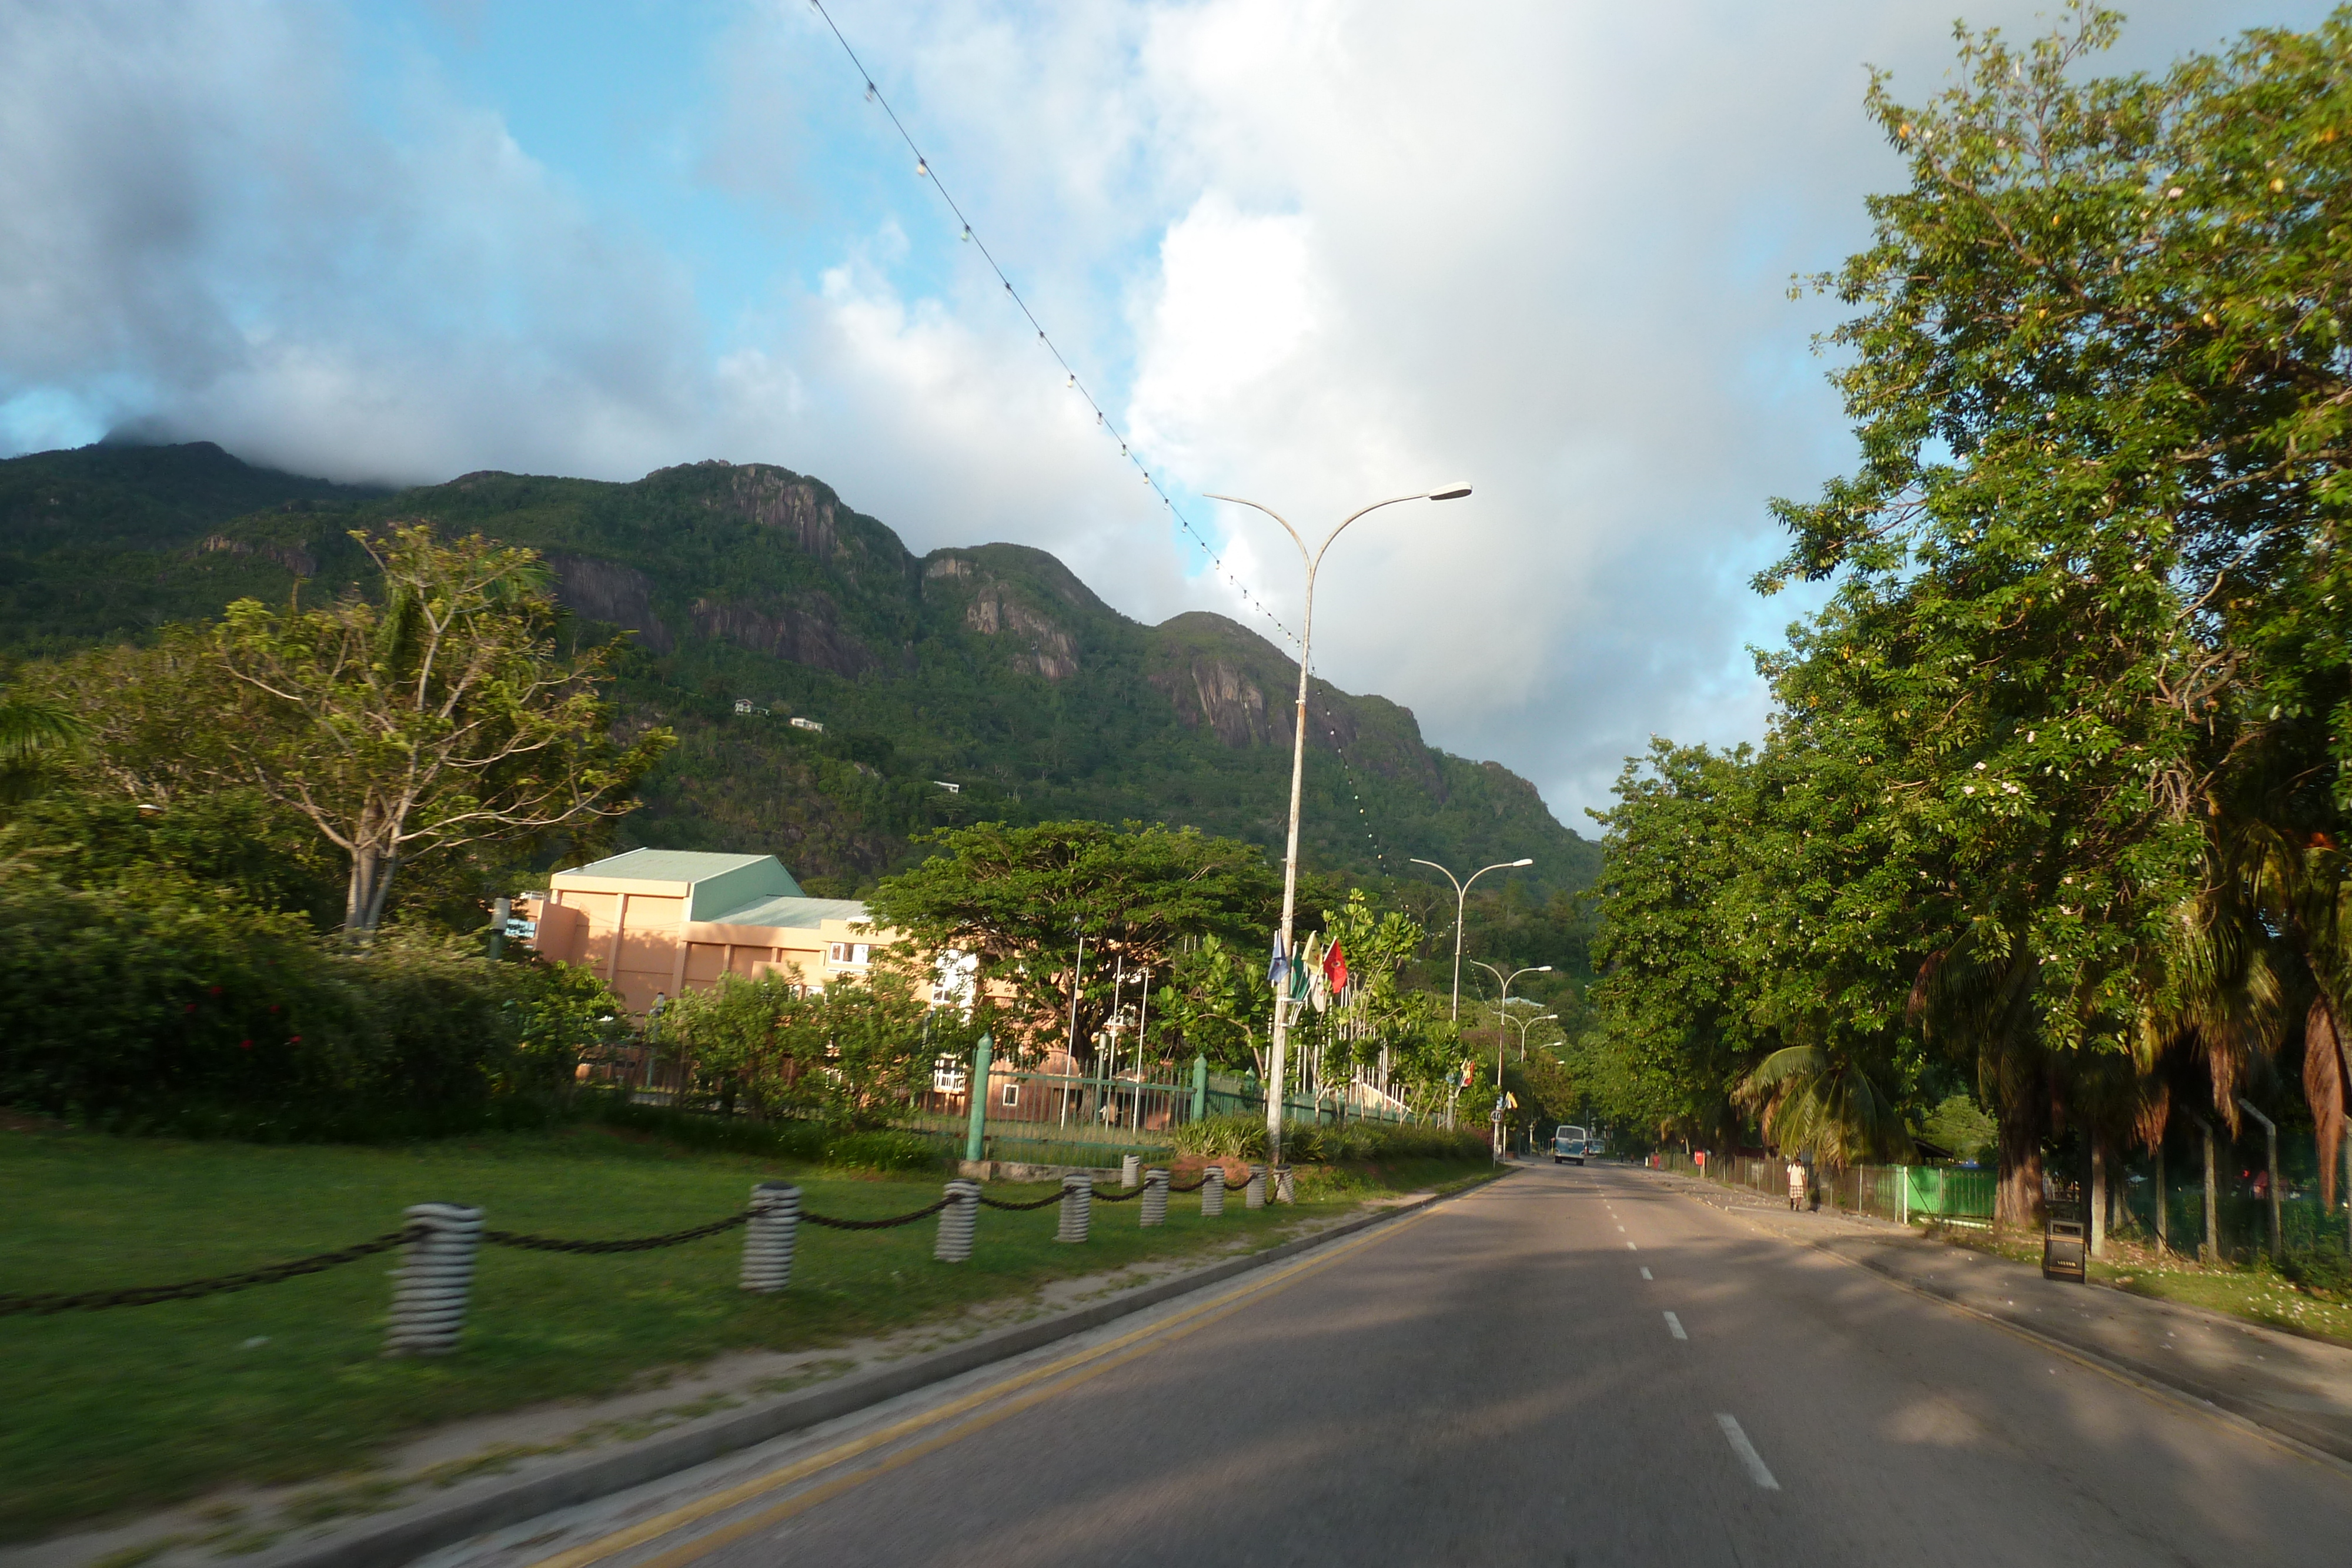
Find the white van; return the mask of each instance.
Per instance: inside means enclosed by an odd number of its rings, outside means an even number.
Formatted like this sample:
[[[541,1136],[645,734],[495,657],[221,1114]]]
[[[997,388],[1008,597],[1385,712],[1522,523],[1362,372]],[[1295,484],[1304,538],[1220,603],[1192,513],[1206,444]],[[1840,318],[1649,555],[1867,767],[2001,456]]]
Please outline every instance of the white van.
[[[1556,1164],[1570,1162],[1583,1165],[1590,1140],[1587,1129],[1578,1125],[1563,1124],[1558,1125],[1555,1134],[1553,1156]]]

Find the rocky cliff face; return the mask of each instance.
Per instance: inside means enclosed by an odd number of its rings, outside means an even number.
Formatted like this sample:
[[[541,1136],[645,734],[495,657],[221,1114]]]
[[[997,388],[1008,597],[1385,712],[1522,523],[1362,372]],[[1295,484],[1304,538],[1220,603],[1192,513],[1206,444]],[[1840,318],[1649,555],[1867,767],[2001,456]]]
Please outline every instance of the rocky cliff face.
[[[823,497],[813,483],[779,467],[754,464],[732,467],[724,489],[704,498],[704,507],[727,511],[786,535],[803,553],[821,560],[833,559],[841,550],[835,503]]]
[[[745,605],[697,598],[690,610],[693,625],[701,634],[854,679],[882,664],[870,649],[841,627],[838,608],[827,595],[811,592],[771,613]]]
[[[1263,687],[1230,660],[1197,653],[1172,668],[1157,669],[1148,678],[1152,686],[1168,695],[1181,720],[1190,727],[1207,727],[1227,747],[1274,746],[1286,747],[1293,744],[1292,702],[1279,702],[1271,708]]]
[[[635,632],[638,643],[660,654],[675,650],[675,637],[652,607],[653,582],[642,571],[613,562],[552,551],[545,559],[557,574],[559,601],[575,612]]]

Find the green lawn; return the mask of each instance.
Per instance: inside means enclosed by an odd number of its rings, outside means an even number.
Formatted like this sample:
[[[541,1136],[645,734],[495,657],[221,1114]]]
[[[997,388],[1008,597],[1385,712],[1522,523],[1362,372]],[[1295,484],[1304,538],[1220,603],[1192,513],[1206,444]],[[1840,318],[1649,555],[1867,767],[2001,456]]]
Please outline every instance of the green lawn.
[[[0,1425],[0,1539],[33,1538],[73,1522],[180,1500],[226,1481],[283,1482],[362,1468],[390,1441],[434,1424],[549,1399],[609,1393],[649,1372],[739,1347],[799,1351],[935,1319],[978,1301],[1022,1294],[1052,1279],[1192,1252],[1235,1236],[1269,1246],[1298,1214],[1338,1213],[1377,1193],[1478,1179],[1486,1167],[1423,1162],[1373,1171],[1302,1173],[1299,1210],[1246,1212],[1235,1192],[1222,1220],[1202,1221],[1193,1197],[1173,1198],[1168,1226],[1142,1231],[1130,1204],[1097,1208],[1092,1241],[1081,1249],[1054,1243],[1055,1207],[1021,1215],[982,1210],[973,1261],[958,1267],[931,1261],[934,1221],[862,1234],[803,1227],[793,1287],[779,1297],[750,1297],[737,1288],[740,1231],[647,1253],[578,1257],[484,1249],[462,1351],[447,1358],[386,1360],[379,1355],[393,1254],[267,1287],[187,1301],[0,1321],[0,1364],[7,1367],[7,1419]],[[736,1211],[760,1179],[796,1179],[812,1211],[856,1218],[906,1212],[936,1197],[941,1176],[864,1179],[745,1156],[698,1153],[603,1128],[576,1128],[396,1147],[278,1146],[117,1139],[63,1132],[0,1132],[0,1180],[9,1198],[0,1239],[0,1293],[73,1291],[206,1277],[330,1249],[397,1227],[404,1205],[441,1199],[482,1205],[493,1228],[582,1238],[622,1238],[681,1228]],[[1047,1188],[1000,1186],[992,1197],[1035,1197]]]

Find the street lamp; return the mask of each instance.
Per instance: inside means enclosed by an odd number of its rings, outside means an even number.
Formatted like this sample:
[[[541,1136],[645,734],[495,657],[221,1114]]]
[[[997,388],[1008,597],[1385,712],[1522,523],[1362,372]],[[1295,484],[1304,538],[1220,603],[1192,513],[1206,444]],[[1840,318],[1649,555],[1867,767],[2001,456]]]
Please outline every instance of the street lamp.
[[[1449,501],[1470,496],[1470,486],[1458,484],[1375,502],[1349,515],[1329,531],[1311,554],[1297,529],[1267,506],[1240,497],[1210,494],[1207,498],[1246,506],[1264,513],[1282,526],[1299,549],[1307,570],[1300,652],[1280,940],[1283,955],[1293,963],[1294,919],[1315,584],[1322,557],[1339,534],[1355,520],[1380,507],[1412,500]],[[1267,1111],[1270,1162],[1280,1166],[1288,1007],[1286,986],[1276,991],[1270,1047],[1271,1065]]]
[[[1453,976],[1451,1021],[1458,1022],[1459,985],[1466,894],[1469,888],[1479,877],[1493,870],[1523,868],[1534,864],[1531,858],[1524,858],[1509,862],[1501,862],[1481,868],[1466,880],[1456,879],[1447,868],[1432,861],[1411,857],[1412,862],[1439,870],[1457,889],[1456,938]]]
[[[1524,1064],[1526,1058],[1528,1031],[1534,1022],[1558,1020],[1558,1015],[1547,1014],[1523,1020],[1513,1019],[1506,1019],[1517,1026],[1520,1031],[1520,1060]]]
[[[1548,965],[1525,967],[1513,972],[1506,977],[1496,967],[1479,960],[1471,960],[1474,964],[1488,969],[1501,982],[1502,998],[1498,1005],[1498,1017],[1507,1014],[1509,985],[1523,974],[1552,972],[1552,966]],[[1503,1040],[1498,1023],[1497,1037],[1497,1059],[1496,1084],[1499,1091],[1502,1084],[1504,1061],[1503,1051]]]

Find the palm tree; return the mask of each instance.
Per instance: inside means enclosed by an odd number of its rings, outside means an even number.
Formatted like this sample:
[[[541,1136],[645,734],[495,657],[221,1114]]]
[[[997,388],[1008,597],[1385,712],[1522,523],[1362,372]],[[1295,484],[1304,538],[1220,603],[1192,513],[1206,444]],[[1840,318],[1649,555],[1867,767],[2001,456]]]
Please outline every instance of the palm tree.
[[[1840,1166],[1907,1155],[1912,1140],[1898,1105],[1853,1054],[1812,1045],[1791,1045],[1772,1052],[1741,1081],[1735,1097],[1743,1108],[1759,1113],[1765,1135],[1783,1152],[1808,1152],[1820,1163]]]
[[[89,727],[68,708],[46,698],[0,694],[0,800],[19,800],[36,788],[40,772],[56,755],[81,740]]]

